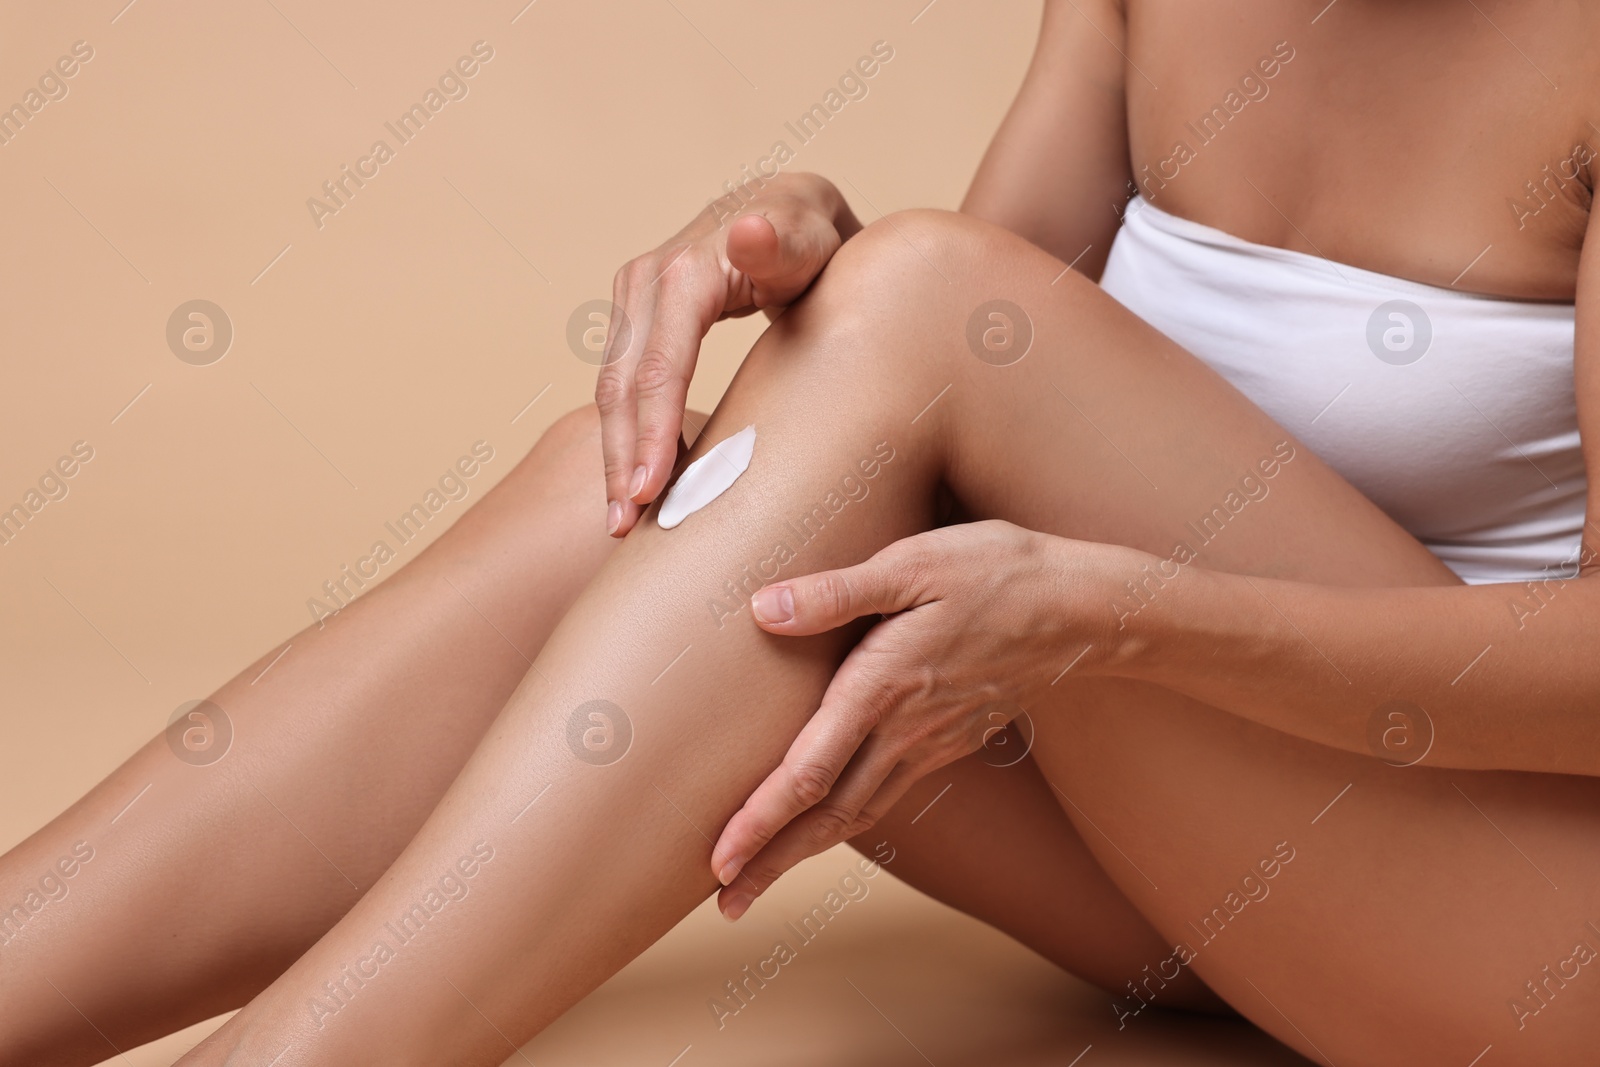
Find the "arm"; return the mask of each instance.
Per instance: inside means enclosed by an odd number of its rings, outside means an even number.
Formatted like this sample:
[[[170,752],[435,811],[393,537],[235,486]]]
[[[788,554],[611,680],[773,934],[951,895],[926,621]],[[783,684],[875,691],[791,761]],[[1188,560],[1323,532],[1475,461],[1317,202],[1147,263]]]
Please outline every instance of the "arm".
[[[816,174],[782,174],[755,180],[711,204],[671,240],[625,264],[613,281],[613,303],[620,325],[608,331],[595,393],[602,418],[609,533],[624,537],[670,478],[700,340],[717,320],[763,310],[774,316],[806,289],[842,243],[862,228],[837,188]],[[1120,0],[1047,0],[1039,42],[1021,90],[982,162],[962,210],[1004,225],[1095,277],[1102,268],[1130,182],[1123,88],[1123,17]]]
[[[1164,583],[1152,606],[1126,626],[1108,606],[1125,595],[1128,580],[1165,561],[1126,546],[1067,539],[990,519],[938,528],[895,541],[858,565],[774,581],[751,596],[752,618],[769,633],[794,636],[822,634],[858,619],[878,617],[836,671],[819,709],[772,773],[724,828],[714,850],[723,884],[759,860],[762,885],[839,834],[856,835],[902,796],[909,781],[983,747],[1013,717],[1068,673],[1146,680],[1290,735],[1394,763],[1600,776],[1600,662],[1586,639],[1600,622],[1600,583],[1573,576],[1526,585],[1350,587],[1256,578],[1187,566]],[[1575,364],[1580,426],[1590,469],[1600,463],[1600,335],[1589,316],[1600,307],[1600,243],[1588,240],[1580,267]],[[1061,220],[1034,214],[992,190],[1020,173],[992,165],[1010,150],[1003,130],[965,205],[1041,244],[1060,243]],[[1007,123],[1011,131],[1026,123],[1030,87],[1049,77],[1041,55]],[[824,806],[836,781],[853,767],[850,798]],[[1585,545],[1581,572],[1596,570],[1598,537]],[[1590,484],[1590,513],[1600,499],[1600,485]]]
[[[1600,775],[1600,658],[1595,655],[1593,634],[1600,633],[1600,583],[1575,577],[1518,585],[1463,587],[1350,589],[1198,571],[1169,584],[1156,603],[1161,610],[1142,612],[1121,633],[1120,648],[1105,673],[1152,681],[1278,730],[1345,750],[1431,766]]]
[[[1600,526],[1588,521],[1577,573],[1529,583],[1466,587],[1349,589],[1197,571],[1172,584],[1157,603],[1162,610],[1142,612],[1126,628],[1109,673],[1149,679],[1275,729],[1343,749],[1382,755],[1369,731],[1371,717],[1388,701],[1404,701],[1425,709],[1432,743],[1425,765],[1600,775],[1600,577]],[[1576,384],[1579,422],[1588,471],[1600,472],[1600,223],[1595,214],[1588,226],[1577,283]],[[1587,514],[1600,514],[1600,479],[1590,478]]]
[[[1010,229],[1091,277],[1098,277],[1116,231],[1131,182],[1124,89],[1125,20],[1121,0],[1047,0],[1038,44],[1021,89],[988,148],[960,210]]]

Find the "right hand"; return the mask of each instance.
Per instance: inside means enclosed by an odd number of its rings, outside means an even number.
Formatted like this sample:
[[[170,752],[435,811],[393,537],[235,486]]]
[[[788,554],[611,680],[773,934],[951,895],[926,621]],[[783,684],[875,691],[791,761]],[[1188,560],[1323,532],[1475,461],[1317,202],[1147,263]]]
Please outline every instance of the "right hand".
[[[630,329],[610,331],[596,388],[596,401],[601,414],[608,505],[607,526],[610,535],[621,538],[633,527],[642,511],[664,488],[676,460],[688,388],[702,339],[717,320],[764,310],[774,316],[805,291],[845,240],[861,229],[838,190],[824,179],[810,174],[779,175],[731,214],[732,200],[719,200],[665,244],[628,262],[614,277],[613,302]],[[625,351],[612,351],[613,338],[625,342]]]

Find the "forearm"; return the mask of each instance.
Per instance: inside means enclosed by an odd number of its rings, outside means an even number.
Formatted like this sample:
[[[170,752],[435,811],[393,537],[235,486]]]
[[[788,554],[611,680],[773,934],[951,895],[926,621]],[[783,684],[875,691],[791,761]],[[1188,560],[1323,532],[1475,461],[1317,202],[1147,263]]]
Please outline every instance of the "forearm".
[[[1242,576],[1187,567],[1165,583],[1142,582],[1143,596],[1111,607],[1113,656],[1103,665],[1107,673],[1153,681],[1264,725],[1341,749],[1433,766],[1600,775],[1600,663],[1588,638],[1600,623],[1600,582],[1553,579],[1521,585],[1423,588],[1342,588]]]

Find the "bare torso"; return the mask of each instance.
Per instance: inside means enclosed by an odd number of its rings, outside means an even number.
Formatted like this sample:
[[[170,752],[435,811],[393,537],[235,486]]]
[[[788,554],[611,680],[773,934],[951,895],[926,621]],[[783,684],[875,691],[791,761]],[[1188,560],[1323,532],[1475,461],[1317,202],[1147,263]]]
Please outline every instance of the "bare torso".
[[[1583,257],[1600,142],[1600,113],[1585,110],[1596,89],[1600,10],[1554,0],[1047,0],[1038,51],[962,205],[1099,278],[1130,198],[1140,194],[1167,212],[1243,238],[1422,283],[1511,299],[1575,303],[1574,392],[1590,470],[1596,469],[1594,298],[1600,240]],[[1350,1037],[1352,1012],[1364,1001],[1387,1037],[1335,1062],[1575,1062],[1569,1050],[1592,1047],[1592,1007],[1526,1024],[1527,976],[1541,973],[1530,944],[1561,945],[1595,905],[1593,777],[1389,766],[1241,726],[1221,713],[1155,695],[1133,715],[1142,693],[1085,686],[1055,735],[1040,731],[1039,763],[1078,789],[1071,800],[1095,816],[1084,838],[1127,897],[1168,939],[1206,941],[1195,971],[1219,994],[1309,1056],[1317,1033]],[[1306,841],[1294,902],[1214,946],[1195,920],[1273,834]],[[1570,881],[1541,878],[1478,793],[1572,864]],[[1492,642],[1512,670],[1537,656],[1537,648],[1491,623],[1460,664]],[[1480,728],[1538,702],[1536,682],[1481,703]],[[1403,661],[1418,678],[1438,669],[1409,639],[1372,653],[1369,667]],[[1384,548],[1345,570],[1339,580],[1370,583],[1392,554]],[[1220,568],[1257,566],[1283,546],[1276,532]],[[1586,648],[1591,624],[1574,610],[1561,640]],[[1312,690],[1275,687],[1274,703],[1291,709],[1312,700]],[[1421,566],[1396,584],[1419,587],[1441,579]],[[1290,1005],[1273,989],[1303,983],[1303,999]],[[1427,627],[1454,640],[1470,631],[1462,625]],[[1439,685],[1455,700],[1458,666]],[[1346,823],[1321,815],[1336,797]],[[1368,615],[1346,619],[1358,641]],[[1515,374],[1519,352],[1506,350],[1507,374]],[[1319,525],[1336,530],[1344,519],[1329,513]],[[1591,478],[1587,513],[1600,513]],[[1339,614],[1326,600],[1319,624]]]
[[[1521,299],[1573,301],[1600,136],[1584,106],[1597,86],[1593,47],[1600,10],[1555,0],[1518,2],[1339,0],[1332,4],[1250,0],[1199,4],[1185,0],[1127,0],[1128,126],[1133,173],[1142,193],[1167,210],[1258,243],[1293,249],[1420,282]]]

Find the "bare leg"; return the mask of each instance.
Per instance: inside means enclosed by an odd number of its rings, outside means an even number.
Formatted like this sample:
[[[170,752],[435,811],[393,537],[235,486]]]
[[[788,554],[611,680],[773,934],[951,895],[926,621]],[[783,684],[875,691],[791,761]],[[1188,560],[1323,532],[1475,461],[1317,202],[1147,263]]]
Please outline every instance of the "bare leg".
[[[292,638],[292,653],[262,676],[276,649],[213,696],[239,726],[253,724],[235,752],[273,752],[260,773],[283,784],[281,790],[220,790],[199,768],[179,767],[160,738],[67,812],[0,859],[0,884],[29,882],[77,841],[92,841],[97,852],[84,871],[93,875],[119,861],[113,901],[74,878],[70,922],[33,921],[1,950],[0,997],[17,1009],[0,1015],[0,1063],[83,1064],[245,1003],[331,926],[358,895],[340,873],[367,889],[415,831],[528,665],[558,617],[616,543],[600,535],[599,415],[588,407],[559,420],[523,462],[419,559],[329,623]],[[912,794],[903,818],[885,824],[898,852],[894,872],[936,897],[995,924],[1077,974],[1112,984],[1162,947],[1160,937],[1107,878],[1029,764],[1005,772],[983,765],[950,768],[963,781],[954,819],[931,819],[901,833],[930,797]],[[999,847],[1000,837],[964,833],[975,817],[1018,837],[1050,835],[1056,843],[1031,857]],[[1221,1004],[1191,978],[1164,1000],[1170,1004]],[[131,782],[154,783],[125,813]],[[171,907],[173,898],[203,900],[204,907]]]
[[[637,953],[711,890],[709,839],[774,764],[815,704],[850,635],[778,641],[713,605],[747,565],[754,567],[865,458],[884,457],[867,498],[842,505],[799,547],[795,570],[841,566],[931,524],[935,490],[947,482],[972,512],[1066,535],[1117,541],[1156,551],[1283,434],[1212,374],[1074,275],[1052,286],[1061,264],[1010,236],[969,220],[915,212],[874,227],[844,249],[814,291],[758,343],[707,431],[714,441],[753,421],[761,433],[754,465],[724,498],[671,533],[647,523],[630,537],[564,619],[463,774],[392,869],[320,943],[189,1060],[283,1063],[494,1063]],[[1104,683],[1065,690],[1055,715],[1040,714],[1039,762],[1110,875],[1170,939],[1291,830],[1287,815],[1355,780],[1363,796],[1292,870],[1303,879],[1193,965],[1241,1010],[1288,1043],[1365,1063],[1409,1063],[1481,1049],[1473,1033],[1533,945],[1558,944],[1600,903],[1596,783],[1534,775],[1406,773],[1251,726],[1145,685]],[[1313,457],[1304,454],[1262,514],[1218,552],[1214,565],[1348,583],[1437,584],[1453,580],[1431,556]],[[1452,784],[1507,806],[1564,876],[1564,904],[1529,913],[1504,864],[1503,843],[1442,803]],[[998,293],[1034,310],[1035,351],[1005,372],[974,359],[963,341],[969,311]],[[1501,1062],[1546,1062],[1569,1054],[1593,1027],[1580,1007],[1512,1045]],[[612,724],[632,731],[625,756],[607,763],[577,741],[601,700]],[[1146,493],[1103,433],[1122,439],[1166,490]],[[1464,962],[1474,953],[1490,956],[1489,978]],[[1046,405],[1057,387],[1075,403]]]
[[[867,858],[886,850],[895,857],[885,869],[925,893],[1000,930],[1075,975],[1102,987],[1115,997],[1129,997],[1128,984],[1142,978],[1141,970],[1170,956],[1173,948],[1129,902],[1066,814],[1032,757],[1002,768],[977,753],[926,776],[870,830],[851,842]],[[1191,972],[1185,971],[1148,997],[1157,1007],[1226,1012],[1231,1010]]]
[[[168,1032],[245,1003],[321,936],[396,857],[454,778],[556,622],[608,553],[595,419],[582,413],[559,422],[517,468],[422,555],[335,617],[292,638],[292,650],[263,674],[276,649],[213,694],[237,730],[231,751],[210,767],[184,764],[159,736],[62,815],[0,859],[3,900],[14,903],[80,841],[94,851],[68,883],[67,897],[0,929],[0,1063],[85,1064]]]

